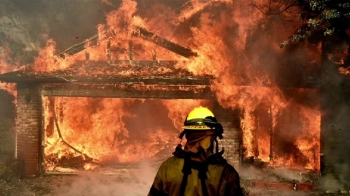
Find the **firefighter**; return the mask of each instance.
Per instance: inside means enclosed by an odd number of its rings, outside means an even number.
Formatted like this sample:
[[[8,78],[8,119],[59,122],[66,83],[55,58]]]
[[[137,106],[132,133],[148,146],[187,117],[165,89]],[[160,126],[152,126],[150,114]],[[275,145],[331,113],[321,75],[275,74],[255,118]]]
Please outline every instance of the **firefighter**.
[[[181,140],[185,135],[186,141],[184,148],[180,143],[176,148],[173,156],[164,161],[159,168],[149,192],[148,196],[243,196],[242,189],[240,185],[240,178],[238,173],[233,166],[228,163],[222,156],[224,151],[223,148],[219,153],[217,137],[222,139],[223,129],[220,123],[218,123],[212,112],[208,108],[200,106],[192,110],[188,115],[184,123],[183,131],[179,136]]]

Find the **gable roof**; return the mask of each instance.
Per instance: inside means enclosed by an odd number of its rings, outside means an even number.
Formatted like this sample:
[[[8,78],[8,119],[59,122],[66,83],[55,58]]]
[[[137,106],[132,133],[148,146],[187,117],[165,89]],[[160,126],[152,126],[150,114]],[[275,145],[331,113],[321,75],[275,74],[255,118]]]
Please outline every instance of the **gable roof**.
[[[121,60],[95,61],[87,60],[85,61],[78,61],[67,69],[48,72],[36,72],[29,69],[0,74],[0,81],[11,83],[27,82],[48,83],[63,83],[67,82],[84,83],[124,84],[127,83],[160,84],[176,84],[183,85],[187,84],[196,85],[209,85],[209,80],[213,77],[209,76],[195,76],[186,70],[179,68],[175,68],[176,61],[140,60]],[[147,40],[168,50],[187,58],[198,55],[190,49],[173,42],[152,32],[140,27],[136,27],[132,35]],[[87,43],[97,44],[98,40],[105,40],[99,38],[98,35],[95,35],[80,44],[76,44],[60,53],[57,55],[63,58],[66,55],[72,55],[84,50]]]

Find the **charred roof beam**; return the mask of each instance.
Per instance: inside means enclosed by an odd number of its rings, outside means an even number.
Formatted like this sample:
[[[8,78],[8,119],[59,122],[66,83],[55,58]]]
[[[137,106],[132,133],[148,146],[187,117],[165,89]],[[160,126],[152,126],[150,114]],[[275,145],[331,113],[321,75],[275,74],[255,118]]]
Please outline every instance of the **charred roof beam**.
[[[189,48],[187,48],[179,44],[173,42],[150,31],[144,28],[136,26],[134,32],[133,30],[132,36],[139,37],[171,51],[184,57],[188,58],[192,57],[197,56],[197,53],[196,53]],[[98,40],[104,40],[109,38],[107,37],[102,39],[97,36],[99,35],[94,35],[86,40],[86,41],[76,44],[69,48],[59,53],[58,56],[64,58],[66,54],[67,55],[72,55],[84,50],[87,43],[93,44],[97,44]]]
[[[187,58],[197,56],[197,54],[189,48],[187,48],[178,44],[168,40],[144,28],[140,27],[136,27],[136,31],[133,32],[133,36],[137,36],[154,43],[175,53]]]

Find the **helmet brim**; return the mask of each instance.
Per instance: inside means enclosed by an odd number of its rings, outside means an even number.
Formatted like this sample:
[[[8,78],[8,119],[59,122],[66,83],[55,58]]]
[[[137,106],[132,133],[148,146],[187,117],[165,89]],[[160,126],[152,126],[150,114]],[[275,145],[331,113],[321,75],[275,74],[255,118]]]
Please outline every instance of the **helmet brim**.
[[[212,128],[208,126],[204,125],[198,126],[200,125],[187,125],[183,126],[183,129],[188,130],[211,130]]]

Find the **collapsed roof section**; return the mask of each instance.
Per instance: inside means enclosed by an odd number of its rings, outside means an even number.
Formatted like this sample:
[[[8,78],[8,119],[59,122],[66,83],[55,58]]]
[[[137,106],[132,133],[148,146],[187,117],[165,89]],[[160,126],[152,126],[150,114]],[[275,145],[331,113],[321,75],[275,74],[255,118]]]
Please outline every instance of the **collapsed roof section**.
[[[120,60],[116,61],[80,61],[65,70],[60,70],[49,72],[38,73],[30,70],[27,70],[11,72],[0,75],[0,81],[11,83],[26,82],[51,83],[84,83],[107,84],[134,84],[138,83],[145,84],[185,85],[187,84],[196,85],[208,85],[212,76],[196,76],[185,70],[179,68],[175,68],[176,61],[139,61]]]

